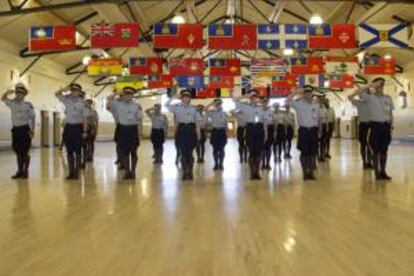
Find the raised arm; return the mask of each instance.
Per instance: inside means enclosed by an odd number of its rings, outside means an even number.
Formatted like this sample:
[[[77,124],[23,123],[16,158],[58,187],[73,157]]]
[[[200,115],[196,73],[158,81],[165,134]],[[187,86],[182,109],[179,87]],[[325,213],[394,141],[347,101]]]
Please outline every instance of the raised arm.
[[[55,94],[57,97],[62,95],[63,93],[64,92],[69,90],[69,86],[65,86],[65,87],[58,89],[55,93]]]
[[[14,93],[14,90],[10,89],[6,91],[2,94],[1,99],[4,103],[5,102],[8,100],[8,96]]]
[[[145,110],[145,114],[149,117],[151,117],[155,109],[156,108],[151,107],[153,108],[149,108]]]

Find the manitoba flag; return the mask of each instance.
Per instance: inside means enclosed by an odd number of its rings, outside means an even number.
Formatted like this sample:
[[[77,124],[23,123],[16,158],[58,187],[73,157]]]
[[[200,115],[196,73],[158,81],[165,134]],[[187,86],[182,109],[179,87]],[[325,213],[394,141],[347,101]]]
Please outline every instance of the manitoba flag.
[[[91,48],[104,48],[127,47],[135,47],[139,45],[139,25],[136,23],[118,23],[114,24],[102,22],[101,23],[92,25],[91,28]]]

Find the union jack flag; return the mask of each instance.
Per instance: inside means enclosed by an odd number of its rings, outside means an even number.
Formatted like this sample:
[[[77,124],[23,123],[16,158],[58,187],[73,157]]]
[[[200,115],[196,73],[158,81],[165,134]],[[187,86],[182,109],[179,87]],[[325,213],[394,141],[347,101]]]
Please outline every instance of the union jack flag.
[[[115,34],[115,26],[112,24],[102,22],[98,24],[93,24],[91,30],[91,36],[114,36]]]

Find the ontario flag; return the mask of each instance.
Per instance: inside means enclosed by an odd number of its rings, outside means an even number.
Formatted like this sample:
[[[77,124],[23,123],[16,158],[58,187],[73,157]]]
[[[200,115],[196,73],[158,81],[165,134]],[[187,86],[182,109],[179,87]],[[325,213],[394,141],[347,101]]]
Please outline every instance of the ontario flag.
[[[149,75],[148,78],[148,88],[153,88],[151,89],[158,88],[171,88],[173,85],[173,77],[170,75]]]
[[[206,87],[196,92],[196,98],[215,98],[216,96],[216,88]]]
[[[202,58],[175,58],[169,60],[169,66],[170,74],[174,76],[179,75],[188,76],[192,76],[203,75],[204,71],[204,63]]]
[[[214,88],[233,88],[234,86],[234,77],[232,76],[223,76],[217,75],[219,76],[210,76],[209,85],[209,87]]]
[[[31,27],[30,30],[29,45],[29,49],[31,52],[42,51],[62,51],[74,49],[76,46],[76,31],[74,26],[47,26],[43,27]]]
[[[210,75],[214,75],[233,76],[239,76],[241,73],[241,63],[239,59],[227,59],[215,58],[209,60]]]
[[[347,74],[332,74],[328,75],[328,83],[329,83],[328,87],[331,88],[336,89],[353,88],[354,84],[354,79],[353,75]]]
[[[391,75],[395,74],[395,68],[396,62],[395,58],[391,57],[392,58],[385,58],[377,56],[366,56],[364,57],[363,68],[363,72],[364,74],[375,75]]]
[[[139,45],[139,25],[136,23],[118,23],[114,24],[102,22],[97,24],[93,24],[91,27],[91,48],[105,48],[128,47],[135,47]]]
[[[180,48],[202,48],[203,44],[203,24],[178,24],[158,23],[154,25],[153,47],[157,49]]]
[[[297,86],[297,76],[292,74],[287,74],[285,75],[273,76],[272,79],[272,87],[275,88],[289,88],[287,89],[293,88]]]
[[[256,49],[257,45],[257,29],[256,25],[252,24],[212,24],[208,26],[208,47],[211,49],[252,49]]]
[[[292,58],[290,59],[291,69],[291,73],[294,74],[300,75],[313,74],[322,74],[325,72],[323,58],[321,57],[310,57],[306,58]]]
[[[355,25],[351,24],[322,24],[318,25],[309,25],[309,48],[314,49],[335,49],[356,48],[358,47],[355,30]]]
[[[162,58],[154,57],[140,57],[138,58],[130,58],[129,63],[129,71],[131,75],[147,75],[162,74],[163,72],[163,60]]]

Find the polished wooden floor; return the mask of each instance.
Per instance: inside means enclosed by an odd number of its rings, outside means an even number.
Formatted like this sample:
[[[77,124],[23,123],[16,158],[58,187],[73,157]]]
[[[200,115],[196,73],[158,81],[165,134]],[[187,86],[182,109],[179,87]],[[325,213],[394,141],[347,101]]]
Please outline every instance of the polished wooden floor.
[[[13,181],[8,177],[14,170],[14,158],[11,152],[0,152],[0,276],[25,275],[74,275],[138,275],[142,276],[161,275],[332,275],[414,275],[414,144],[393,144],[388,172],[393,176],[392,182],[375,182],[370,172],[362,171],[356,143],[349,141],[335,141],[333,148],[333,160],[319,165],[318,181],[303,183],[297,158],[277,164],[262,181],[249,182],[247,168],[238,163],[236,143],[232,140],[228,146],[224,173],[213,173],[211,157],[203,166],[196,166],[196,181],[181,183],[173,161],[175,152],[171,142],[167,144],[165,163],[161,168],[151,164],[151,146],[145,141],[139,150],[140,160],[137,181],[123,183],[113,164],[113,143],[98,144],[95,163],[85,171],[81,181],[68,182],[64,180],[65,171],[61,153],[55,150],[34,150],[30,181]],[[211,154],[209,145],[207,155]]]

